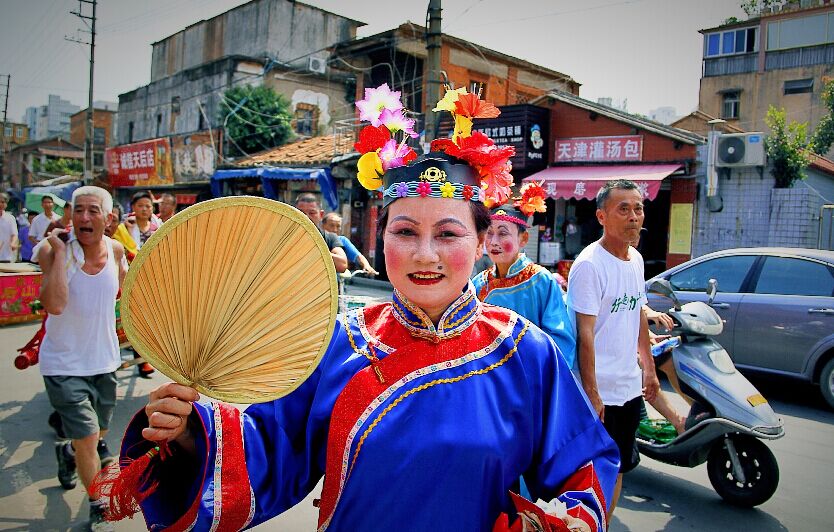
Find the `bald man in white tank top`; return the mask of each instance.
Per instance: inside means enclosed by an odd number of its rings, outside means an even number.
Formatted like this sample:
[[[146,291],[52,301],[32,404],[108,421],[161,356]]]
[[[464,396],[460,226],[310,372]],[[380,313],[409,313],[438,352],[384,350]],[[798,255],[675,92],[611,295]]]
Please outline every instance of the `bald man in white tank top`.
[[[96,187],[86,186],[75,190],[72,201],[73,236],[66,244],[61,238],[69,232],[65,229],[55,229],[47,236],[48,244],[39,254],[43,275],[40,299],[47,313],[46,332],[40,350],[40,367],[51,404],[61,417],[64,431],[71,441],[56,446],[60,483],[66,489],[74,489],[78,475],[87,489],[101,467],[98,447],[100,438],[106,434],[115,404],[116,392],[115,371],[120,365],[119,345],[115,330],[115,301],[127,269],[124,250],[121,244],[104,235],[104,230],[112,214],[112,198],[106,190]],[[93,530],[102,529],[105,507],[102,502],[90,500],[90,525]]]

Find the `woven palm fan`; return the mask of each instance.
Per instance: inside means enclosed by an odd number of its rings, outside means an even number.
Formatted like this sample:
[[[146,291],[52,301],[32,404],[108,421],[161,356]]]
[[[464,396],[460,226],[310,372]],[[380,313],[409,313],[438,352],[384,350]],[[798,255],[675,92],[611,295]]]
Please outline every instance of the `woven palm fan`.
[[[299,211],[283,203],[256,197],[229,197],[202,202],[175,215],[147,240],[134,260],[125,281],[122,302],[122,319],[127,337],[139,354],[170,379],[193,388],[210,397],[234,403],[265,402],[284,396],[301,384],[315,369],[328,344],[334,328],[338,294],[332,257],[317,228]]]

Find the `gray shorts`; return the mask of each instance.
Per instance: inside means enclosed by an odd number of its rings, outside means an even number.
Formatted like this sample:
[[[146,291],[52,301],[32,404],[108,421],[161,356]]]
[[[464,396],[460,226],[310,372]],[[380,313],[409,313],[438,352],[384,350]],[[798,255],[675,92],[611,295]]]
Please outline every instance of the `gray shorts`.
[[[117,384],[115,372],[97,375],[81,377],[73,376],[43,376],[46,388],[51,405],[60,415],[66,436],[71,439],[81,439],[107,429],[111,420],[116,400],[116,392]]]

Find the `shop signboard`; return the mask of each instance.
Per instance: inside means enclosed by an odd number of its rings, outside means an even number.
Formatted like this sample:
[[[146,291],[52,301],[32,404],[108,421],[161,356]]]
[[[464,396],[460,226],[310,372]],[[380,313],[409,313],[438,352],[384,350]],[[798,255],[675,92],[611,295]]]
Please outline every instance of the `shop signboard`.
[[[218,157],[218,151],[221,145],[222,135],[221,130],[213,130],[209,131],[201,131],[188,134],[171,136],[172,153],[174,175],[176,183],[183,183],[209,180],[214,173]]]
[[[474,119],[472,132],[478,131],[488,136],[499,146],[511,145],[515,148],[516,154],[511,160],[513,168],[517,170],[534,170],[546,167],[548,159],[548,136],[550,120],[549,109],[527,104],[498,106],[501,113],[499,117],[492,119]],[[444,113],[444,118],[441,122],[440,128],[441,136],[450,136],[453,124],[447,113]]]
[[[170,144],[168,138],[162,138],[109,148],[105,151],[107,169],[113,187],[146,187],[165,185],[170,185],[174,184]]]
[[[628,135],[626,136],[614,136],[580,137],[556,139],[553,163],[574,162],[595,162],[642,161],[643,135]]]

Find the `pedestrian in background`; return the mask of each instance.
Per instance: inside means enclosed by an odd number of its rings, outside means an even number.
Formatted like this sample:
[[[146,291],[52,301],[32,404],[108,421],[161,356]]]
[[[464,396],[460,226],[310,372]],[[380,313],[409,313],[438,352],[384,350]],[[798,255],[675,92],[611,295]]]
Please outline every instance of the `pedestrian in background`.
[[[31,227],[31,223],[38,213],[34,212],[28,212],[27,215],[28,219],[27,224],[20,226],[18,230],[19,234],[20,250],[20,260],[26,262],[32,262],[33,245],[28,237]]]
[[[0,192],[0,262],[15,262],[20,244],[18,236],[18,225],[14,216],[6,210],[9,201],[9,197],[6,193]]]
[[[141,191],[134,194],[131,199],[130,206],[132,211],[125,220],[123,224],[135,243],[137,249],[140,249],[151,235],[157,230],[161,222],[154,214],[153,209],[153,198],[149,191]]]
[[[34,246],[43,239],[46,233],[46,230],[50,223],[60,220],[60,216],[53,212],[54,205],[54,201],[52,197],[48,195],[44,195],[41,200],[42,212],[35,217],[31,224],[28,237]]]
[[[66,244],[60,237],[69,231],[57,227],[47,237],[48,245],[39,254],[43,275],[40,299],[47,314],[46,331],[40,350],[40,368],[51,405],[59,413],[63,430],[71,441],[58,444],[55,450],[58,463],[58,479],[64,489],[74,489],[78,476],[88,489],[103,463],[113,459],[103,439],[108,430],[116,400],[116,370],[121,363],[115,325],[115,301],[127,269],[123,246],[103,234],[112,212],[112,196],[100,187],[84,186],[74,191],[71,204],[74,235]],[[90,500],[90,524],[93,529],[102,524],[106,506],[99,501]]]
[[[316,196],[310,193],[301,193],[296,200],[296,208],[305,214],[316,226],[324,239],[333,259],[337,274],[346,271],[348,260],[341,241],[336,234],[323,229],[321,224],[324,212],[321,208]]]
[[[620,451],[621,465],[609,512],[609,519],[616,506],[622,485],[622,475],[637,466],[639,459],[635,439],[643,404],[641,395],[651,402],[655,400],[659,387],[650,348],[647,318],[642,309],[647,300],[644,290],[644,269],[642,257],[630,244],[637,241],[644,219],[643,198],[636,184],[627,180],[615,180],[604,185],[597,194],[597,219],[603,229],[603,236],[580,252],[569,273],[567,306],[575,322],[580,380],[588,398]]]
[[[342,217],[334,212],[324,214],[322,221],[322,228],[338,236],[340,240],[349,262],[357,266],[369,275],[374,276],[379,275],[379,272],[374,269],[368,260],[355,246],[348,237],[342,234]]]
[[[158,218],[163,223],[168,221],[176,213],[177,203],[176,197],[172,194],[166,192],[161,195],[159,205],[159,211]]]

